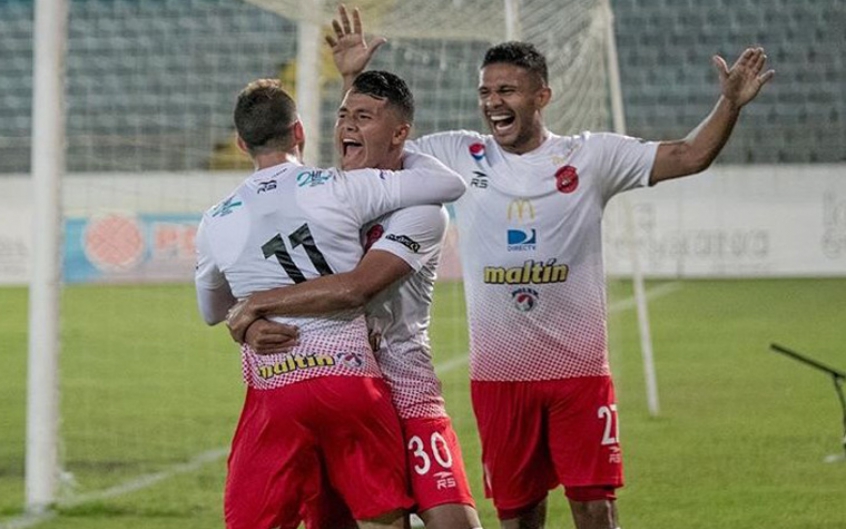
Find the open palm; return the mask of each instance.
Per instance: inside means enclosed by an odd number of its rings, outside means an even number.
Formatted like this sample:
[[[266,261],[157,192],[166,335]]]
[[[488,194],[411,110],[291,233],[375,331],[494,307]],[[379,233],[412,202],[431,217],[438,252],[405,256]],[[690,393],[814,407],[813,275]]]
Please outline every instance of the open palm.
[[[722,95],[740,108],[756,97],[762,86],[770,80],[774,74],[773,70],[764,71],[767,58],[762,48],[748,48],[741,55],[730,69],[724,59],[719,56],[714,56],[713,60],[719,72]]]
[[[334,62],[339,72],[344,77],[355,76],[362,72],[379,46],[385,43],[386,39],[379,37],[375,37],[368,43],[364,37],[360,13],[357,7],[353,10],[352,25],[345,6],[341,5],[338,9],[338,18],[332,21],[332,28],[335,35],[328,35],[324,38],[332,49]]]

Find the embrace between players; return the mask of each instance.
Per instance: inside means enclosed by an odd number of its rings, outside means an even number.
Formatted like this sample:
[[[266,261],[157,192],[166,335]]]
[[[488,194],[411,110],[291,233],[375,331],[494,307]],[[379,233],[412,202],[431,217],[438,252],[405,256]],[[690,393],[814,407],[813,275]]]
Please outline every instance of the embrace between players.
[[[334,138],[341,169],[302,166],[304,134],[294,103],[275,80],[254,80],[239,94],[234,114],[239,146],[250,155],[257,171],[204,215],[198,233],[197,297],[206,323],[225,321],[240,344],[247,396],[231,447],[224,505],[228,529],[329,529],[356,527],[407,527],[409,511],[417,512],[429,529],[473,529],[481,527],[467,480],[458,440],[447,416],[427,334],[436,271],[448,218],[442,203],[455,202],[469,328],[471,394],[481,442],[486,496],[492,499],[503,528],[544,528],[547,492],[563,484],[577,529],[617,529],[615,490],[623,485],[616,407],[607,354],[605,296],[600,230],[603,207],[616,193],[705,170],[726,143],[740,111],[772,76],[761,48],[747,48],[731,68],[715,56],[722,93],[713,111],[684,140],[657,142],[605,133],[560,137],[545,128],[541,114],[551,97],[545,59],[530,43],[510,42],[489,48],[481,64],[478,103],[491,134],[452,130],[408,141],[414,114],[414,100],[403,80],[388,72],[363,70],[384,39],[364,40],[360,15],[341,7],[328,40],[346,90],[337,115]],[[506,232],[532,233],[533,243],[512,248]]]

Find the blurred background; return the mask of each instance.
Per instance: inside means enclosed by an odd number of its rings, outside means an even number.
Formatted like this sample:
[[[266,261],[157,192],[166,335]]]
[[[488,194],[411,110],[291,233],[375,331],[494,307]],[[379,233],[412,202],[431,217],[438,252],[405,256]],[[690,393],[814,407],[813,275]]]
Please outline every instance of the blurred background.
[[[511,38],[536,43],[549,60],[554,103],[544,112],[548,127],[559,134],[613,129],[650,140],[681,139],[711,111],[720,93],[711,57],[718,53],[731,64],[747,46],[764,46],[776,77],[746,109],[716,164],[702,176],[631,193],[610,203],[605,223],[611,357],[618,385],[629,483],[620,496],[623,527],[757,527],[801,529],[846,526],[846,465],[822,461],[843,451],[840,406],[825,376],[768,352],[770,341],[782,341],[843,370],[846,366],[846,4],[841,0],[504,0],[361,0],[366,32],[388,37],[370,67],[395,71],[409,82],[417,102],[415,135],[453,129],[483,130],[475,99],[479,63],[489,45]],[[278,77],[295,93],[308,130],[307,162],[333,165],[332,127],[342,88],[321,35],[338,6],[318,0],[68,0],[65,102],[67,173],[61,183],[62,211],[59,380],[61,477],[54,510],[38,517],[25,514],[24,476],[27,339],[34,329],[28,306],[34,241],[41,233],[32,198],[33,59],[35,3],[31,0],[0,0],[0,386],[0,527],[220,527],[225,454],[242,399],[237,352],[224,330],[202,326],[193,298],[194,233],[201,213],[226,195],[252,168],[235,147],[231,114],[237,92],[253,78]],[[442,263],[432,331],[436,362],[461,439],[486,527],[496,527],[489,502],[482,497],[477,438],[467,395],[466,332],[454,227]],[[647,402],[641,354],[645,341],[654,347],[661,399],[660,413]],[[637,271],[645,275],[652,333],[645,338],[634,309]],[[549,527],[572,527],[560,493],[552,501]]]

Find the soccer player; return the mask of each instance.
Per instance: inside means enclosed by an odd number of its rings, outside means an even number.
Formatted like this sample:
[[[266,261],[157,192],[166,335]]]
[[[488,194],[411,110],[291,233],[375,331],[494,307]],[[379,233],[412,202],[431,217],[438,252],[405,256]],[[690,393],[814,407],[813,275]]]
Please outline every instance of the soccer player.
[[[605,284],[601,248],[601,219],[604,206],[617,193],[704,171],[725,145],[742,109],[772,77],[762,48],[746,49],[730,69],[722,57],[714,56],[722,92],[712,112],[682,140],[654,142],[603,132],[561,137],[545,128],[542,114],[551,97],[545,57],[529,43],[509,42],[489,48],[482,62],[478,88],[479,107],[491,134],[461,131],[432,134],[409,143],[412,149],[431,154],[462,175],[470,190],[455,204],[469,325],[471,394],[482,444],[486,494],[492,498],[503,528],[544,527],[548,491],[563,484],[577,529],[616,529],[615,490],[624,484],[615,399],[607,355]],[[365,42],[360,25],[341,20],[341,32],[332,53],[347,84],[363,70],[381,39]]]
[[[248,393],[232,444],[225,494],[225,516],[228,529],[295,529],[301,520],[300,509],[319,495],[326,480],[336,489],[362,527],[404,527],[405,511],[413,503],[407,492],[407,478],[401,428],[369,344],[363,310],[345,310],[320,318],[283,318],[300,329],[299,344],[283,354],[259,355],[248,347],[242,348],[242,366]],[[207,324],[219,323],[236,300],[253,292],[353,269],[363,254],[358,235],[362,225],[395,209],[456,199],[466,188],[458,175],[426,155],[407,155],[401,171],[364,169],[356,171],[325,170],[301,165],[304,132],[293,101],[276,80],[260,80],[250,83],[238,96],[234,114],[239,146],[250,155],[257,171],[203,216],[197,235],[198,260],[195,280],[200,310]],[[382,132],[372,147],[387,152],[400,152],[408,129],[388,112],[373,119]]]
[[[375,337],[378,364],[389,385],[401,422],[407,451],[413,494],[417,511],[429,529],[473,529],[481,527],[467,480],[458,440],[444,406],[440,382],[435,374],[429,345],[428,328],[436,270],[449,216],[442,206],[418,206],[395,211],[369,224],[362,233],[367,253],[353,271],[319,278],[296,285],[253,294],[238,304],[227,320],[234,338],[243,342],[248,330],[250,334],[246,341],[260,352],[272,352],[285,345],[288,334],[274,335],[275,326],[256,319],[272,315],[300,316],[360,307],[366,303],[368,327]],[[371,118],[385,108],[401,108],[402,119],[411,127],[413,119],[413,97],[403,81],[391,73],[369,71],[358,76],[345,96],[337,115],[335,141],[343,170],[373,167],[399,170],[403,162],[399,152],[385,154],[373,148],[374,138],[385,133],[373,126]],[[344,508],[330,494],[311,508],[306,519],[308,528],[337,529],[344,527]]]

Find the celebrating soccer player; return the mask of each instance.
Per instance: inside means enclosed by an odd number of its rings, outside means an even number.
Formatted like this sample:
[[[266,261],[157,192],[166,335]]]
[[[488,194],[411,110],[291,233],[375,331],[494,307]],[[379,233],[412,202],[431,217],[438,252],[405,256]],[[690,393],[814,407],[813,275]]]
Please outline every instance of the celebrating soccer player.
[[[547,130],[541,113],[552,97],[545,57],[530,43],[510,42],[491,47],[482,60],[478,90],[479,107],[491,134],[460,131],[432,134],[409,143],[412,149],[433,155],[462,175],[470,190],[455,204],[470,332],[471,393],[482,445],[486,494],[492,498],[503,528],[544,527],[548,491],[563,484],[578,529],[616,529],[615,490],[623,485],[622,458],[619,441],[616,404],[607,355],[605,290],[601,242],[601,216],[606,203],[617,193],[704,171],[726,143],[741,110],[773,76],[773,70],[765,70],[766,56],[761,48],[746,49],[730,69],[722,57],[714,57],[722,93],[712,112],[682,140],[654,142],[605,132],[562,137]],[[332,55],[347,85],[364,70],[380,40],[365,42],[357,10],[352,27],[342,10]]]
[[[390,387],[394,403],[401,419],[416,510],[429,529],[473,529],[481,527],[468,484],[457,437],[444,407],[440,382],[435,374],[429,345],[428,328],[436,270],[448,217],[443,206],[418,206],[393,212],[368,225],[361,234],[368,252],[352,272],[323,277],[297,285],[255,294],[239,304],[228,320],[234,339],[249,343],[262,352],[271,352],[286,343],[287,335],[283,332],[275,334],[276,326],[257,318],[269,315],[299,316],[362,306],[369,301],[366,310],[368,325],[374,336],[379,366]],[[367,167],[399,169],[403,162],[399,152],[385,153],[376,148],[375,139],[386,134],[377,124],[383,119],[396,119],[409,128],[413,120],[413,98],[405,83],[391,73],[370,71],[357,76],[341,104],[336,121],[336,145],[345,170]],[[330,491],[306,510],[306,522],[309,529],[335,529],[344,527],[344,507]]]
[[[248,347],[242,347],[242,366],[248,393],[231,448],[225,495],[225,516],[228,529],[296,529],[304,508],[320,496],[327,481],[337,492],[361,527],[404,527],[405,511],[413,502],[407,492],[406,464],[401,427],[369,344],[364,311],[353,309],[318,318],[279,318],[299,328],[298,344],[284,354],[260,355]],[[343,171],[302,166],[300,159],[305,135],[293,101],[276,80],[259,80],[249,84],[239,95],[234,114],[239,146],[250,155],[257,171],[203,216],[197,236],[198,260],[195,280],[200,311],[208,324],[220,323],[236,300],[252,293],[352,269],[362,257],[359,230],[366,223],[399,208],[453,200],[463,193],[466,186],[456,174],[426,155],[406,155],[401,170],[373,170]],[[407,128],[383,129],[370,146],[379,151],[401,153]]]

